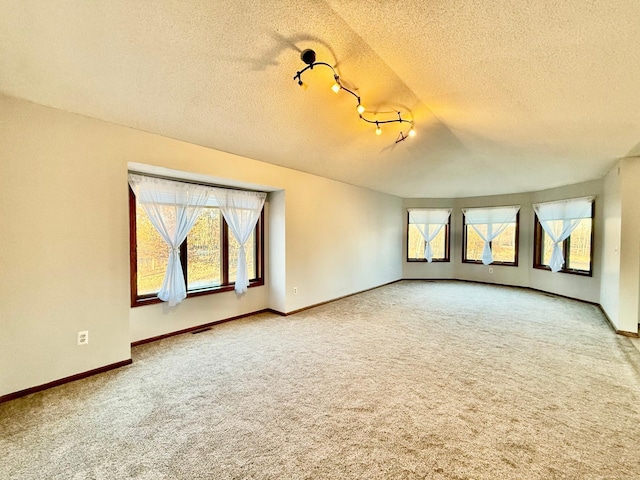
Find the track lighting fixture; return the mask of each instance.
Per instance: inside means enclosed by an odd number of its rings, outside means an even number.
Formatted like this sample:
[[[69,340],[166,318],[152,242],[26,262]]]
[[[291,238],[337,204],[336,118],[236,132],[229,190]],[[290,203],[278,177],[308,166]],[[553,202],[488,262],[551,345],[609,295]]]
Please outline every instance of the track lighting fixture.
[[[407,138],[415,136],[415,133],[413,121],[402,118],[401,112],[396,112],[399,118],[386,120],[372,120],[363,116],[367,109],[362,105],[360,96],[348,88],[344,86],[333,66],[325,62],[316,62],[316,54],[314,50],[310,49],[306,49],[301,54],[301,59],[307,66],[301,70],[293,77],[301,87],[306,88],[306,84],[303,82],[301,77],[304,72],[318,66],[328,67],[332,71],[334,78],[334,83],[331,88],[336,94],[343,90],[353,96],[357,100],[357,105],[356,109],[361,120],[376,126],[375,135],[381,135],[382,131],[380,125],[390,123],[406,123],[411,126],[406,135],[402,130],[394,143],[398,143],[407,139]]]
[[[341,87],[340,82],[339,84],[339,79],[338,75],[334,75],[335,81],[331,88],[334,93],[338,93],[340,91]]]

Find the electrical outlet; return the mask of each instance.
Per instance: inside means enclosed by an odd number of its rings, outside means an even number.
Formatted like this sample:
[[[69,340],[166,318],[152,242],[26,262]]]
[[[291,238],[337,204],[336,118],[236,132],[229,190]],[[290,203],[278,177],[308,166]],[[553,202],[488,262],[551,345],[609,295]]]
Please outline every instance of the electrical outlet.
[[[87,331],[79,331],[77,334],[77,345],[85,345],[89,343],[89,332]]]
[[[294,287],[293,289],[293,293],[296,294],[298,293],[298,291],[297,287]]]
[[[493,268],[490,267],[489,269],[489,273],[493,273]]]

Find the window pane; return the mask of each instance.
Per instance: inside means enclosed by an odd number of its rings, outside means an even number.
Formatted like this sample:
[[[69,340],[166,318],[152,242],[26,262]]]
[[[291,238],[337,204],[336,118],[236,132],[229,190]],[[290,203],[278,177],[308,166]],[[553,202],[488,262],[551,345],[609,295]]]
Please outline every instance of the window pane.
[[[484,244],[484,242],[480,236],[472,226],[466,224],[466,260],[470,260],[481,261]],[[478,225],[479,230],[486,235],[486,225]]]
[[[542,264],[548,266],[550,261],[553,247],[553,243],[550,236],[543,229],[542,250]]]
[[[190,290],[217,286],[221,285],[221,217],[220,210],[216,208],[204,208],[187,237],[187,276],[188,282],[187,289]]]
[[[433,254],[433,259],[445,259],[445,242],[446,238],[445,231],[446,227],[442,227],[440,231],[432,241],[431,243]],[[430,233],[438,227],[436,226],[430,226]]]
[[[255,228],[245,245],[247,267],[248,271],[248,279],[252,280],[257,278],[255,240]],[[229,282],[234,283],[237,277],[237,262],[239,245],[231,231],[228,232],[229,244]]]
[[[423,237],[418,228],[415,224],[408,224],[408,258],[413,259],[424,259],[425,242]],[[442,227],[431,243],[433,254],[433,259],[438,260],[445,259],[446,234],[445,233],[446,227]],[[429,225],[429,232],[431,234],[439,227],[436,225]]]
[[[155,228],[141,206],[136,203],[136,236],[137,244],[136,248],[137,256],[137,294],[141,296],[156,293],[160,290],[164,277],[167,265],[169,254],[169,248]]]
[[[415,224],[408,224],[408,258],[413,259],[424,259],[424,240],[417,227]]]
[[[551,238],[543,228],[542,260],[542,264],[548,266],[550,261],[553,249],[553,242]],[[548,225],[550,226],[553,233],[556,237],[560,235],[562,231],[563,227],[563,220],[555,220],[553,221],[548,221]],[[565,249],[561,242],[560,248]],[[564,250],[563,253],[564,256]]]
[[[493,258],[494,262],[504,262],[511,263],[515,262],[516,254],[515,246],[516,242],[516,224],[512,223],[499,235],[491,243]]]
[[[591,251],[591,239],[592,219],[582,219],[577,227],[571,234],[569,240],[569,253],[566,260],[566,268],[586,271],[590,271],[591,267],[590,261]]]

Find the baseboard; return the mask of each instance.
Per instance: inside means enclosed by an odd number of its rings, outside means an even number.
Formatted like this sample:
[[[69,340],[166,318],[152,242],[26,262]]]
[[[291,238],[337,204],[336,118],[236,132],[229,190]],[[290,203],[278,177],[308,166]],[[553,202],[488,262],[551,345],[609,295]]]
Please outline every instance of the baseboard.
[[[596,306],[601,308],[599,303],[586,300],[578,298],[547,291],[539,289],[532,287],[521,287],[547,295],[550,295],[562,298],[564,298]]]
[[[268,308],[199,325],[130,343],[132,347],[153,342],[170,337],[200,330],[216,325],[262,313],[268,312],[282,316],[292,315],[346,298],[393,284],[404,280],[409,281],[432,281],[436,282],[447,281],[455,281],[490,285],[530,290],[586,303],[597,306],[603,314],[609,325],[616,334],[629,337],[640,338],[638,333],[617,330],[609,317],[600,304],[530,287],[509,285],[471,280],[430,278],[408,278],[397,280],[322,302],[289,312],[281,312],[274,309]],[[132,359],[123,361],[101,367],[23,390],[0,396],[0,403],[16,399],[34,393],[121,367],[132,364]]]
[[[124,366],[132,364],[132,359],[123,361],[108,365],[60,379],[44,384],[36,386],[1,396],[0,397],[0,403],[6,402],[12,400],[31,394],[91,376]],[[271,309],[265,309],[257,311],[212,322],[165,334],[131,343],[132,347],[143,344],[152,342],[173,336],[200,330],[204,328],[257,314],[269,311]]]
[[[635,338],[640,338],[640,336],[638,333],[619,330],[616,328],[613,322],[604,309],[599,303],[598,306],[606,320],[611,329],[617,334],[628,337]]]
[[[135,347],[144,344],[153,342],[174,336],[192,332],[231,321],[236,320],[258,314],[267,312],[276,313],[280,313],[270,309],[263,309],[260,310],[240,315],[219,320],[183,329],[137,341],[131,343],[131,347]]]
[[[383,287],[402,281],[404,279],[400,279],[389,282],[373,287],[335,298],[329,300],[314,304],[298,309],[288,312],[281,312],[277,310],[271,309],[267,309],[269,312],[277,314],[281,316],[287,316],[292,315],[314,308],[324,305],[346,298]]]
[[[132,364],[132,359],[122,361],[118,362],[63,378],[44,384],[32,387],[22,390],[1,396],[0,397],[0,403],[6,402],[12,400],[41,391],[91,376],[128,365]]]
[[[474,283],[512,288],[524,289],[558,297],[577,301],[595,306],[599,308],[613,332],[619,335],[634,338],[640,338],[640,334],[638,333],[618,330],[600,303],[594,302],[578,298],[538,289],[533,287],[510,285],[473,280],[459,279],[442,279],[420,278],[408,278],[402,280],[433,281],[457,281],[461,282]]]

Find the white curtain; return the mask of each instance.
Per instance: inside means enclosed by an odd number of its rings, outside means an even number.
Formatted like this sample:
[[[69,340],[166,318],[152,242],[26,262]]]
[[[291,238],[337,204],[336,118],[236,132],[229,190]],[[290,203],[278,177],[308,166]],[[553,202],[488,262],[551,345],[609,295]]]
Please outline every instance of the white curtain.
[[[219,189],[215,188],[213,192],[229,228],[239,245],[237,264],[237,273],[235,285],[235,291],[240,294],[246,292],[249,284],[245,245],[254,229],[260,216],[266,197],[266,193],[257,192]]]
[[[162,286],[157,297],[168,302],[171,307],[179,303],[187,296],[180,256],[180,246],[193,226],[204,205],[206,205],[211,193],[210,189],[204,186],[133,174],[129,174],[129,183],[139,203],[146,213],[155,228],[169,247],[169,258]]]
[[[431,243],[441,230],[448,222],[452,209],[409,209],[409,224],[415,225],[425,241],[425,250],[424,255],[427,262],[431,263],[433,258],[433,252]]]
[[[582,219],[592,217],[592,204],[595,197],[582,197],[584,198],[571,199],[553,202],[534,204],[534,210],[542,227],[552,240],[553,244],[551,258],[549,264],[552,272],[558,272],[564,263],[564,259],[561,246],[562,242],[571,235]]]
[[[477,208],[470,208],[462,210],[465,216],[465,221],[466,225],[471,225],[484,242],[482,258],[482,263],[489,266],[493,261],[493,257],[490,245],[490,242],[503,232],[511,223],[515,223],[520,206],[507,206],[503,207]],[[486,234],[478,227],[486,225]]]

